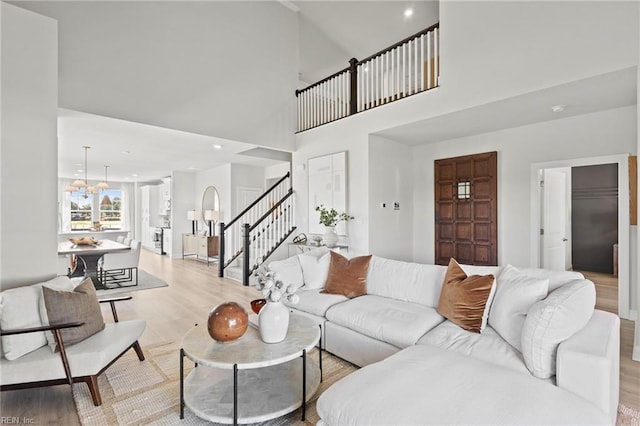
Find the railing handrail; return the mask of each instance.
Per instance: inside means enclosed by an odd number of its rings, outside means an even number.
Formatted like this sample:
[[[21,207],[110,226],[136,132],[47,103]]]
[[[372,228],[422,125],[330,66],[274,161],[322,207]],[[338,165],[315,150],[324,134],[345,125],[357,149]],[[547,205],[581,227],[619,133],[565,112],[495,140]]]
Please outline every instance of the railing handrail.
[[[258,218],[254,224],[249,226],[249,232],[253,231],[258,225],[272,214],[279,206],[283,204],[283,202],[293,195],[293,190],[291,187],[287,192],[287,194],[273,206],[262,216],[259,219]]]
[[[358,65],[362,64],[368,61],[388,52],[414,39],[423,34],[425,34],[439,27],[439,22],[438,22],[418,32],[410,36],[409,36],[402,40],[378,52],[373,54],[362,60],[358,61]]]
[[[347,67],[327,77],[308,86],[302,89],[296,90],[295,93],[297,97],[300,93],[301,93],[306,91],[331,79],[336,77],[346,72],[349,72],[351,66],[347,66]]]
[[[259,197],[246,208],[232,220],[224,226],[224,230],[226,230],[233,224],[237,221],[245,214],[267,196],[280,184],[290,176],[290,172],[288,172]]]

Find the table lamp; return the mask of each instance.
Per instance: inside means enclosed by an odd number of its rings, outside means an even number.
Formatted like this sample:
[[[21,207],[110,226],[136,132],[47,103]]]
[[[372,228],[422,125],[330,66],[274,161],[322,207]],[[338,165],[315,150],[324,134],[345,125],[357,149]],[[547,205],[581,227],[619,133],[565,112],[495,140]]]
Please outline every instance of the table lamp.
[[[208,222],[209,230],[209,235],[213,237],[213,229],[212,222],[215,223],[219,220],[219,211],[213,210],[205,210],[204,215],[205,220]]]
[[[196,235],[197,229],[197,225],[199,213],[197,210],[188,210],[187,213],[187,219],[191,221],[192,221],[192,234]]]

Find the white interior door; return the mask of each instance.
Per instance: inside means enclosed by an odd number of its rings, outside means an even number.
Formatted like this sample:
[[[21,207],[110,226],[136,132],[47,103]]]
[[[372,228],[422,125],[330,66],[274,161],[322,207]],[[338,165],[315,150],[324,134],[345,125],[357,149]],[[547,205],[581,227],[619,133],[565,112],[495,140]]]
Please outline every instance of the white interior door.
[[[551,170],[544,170],[543,201],[543,233],[542,237],[543,257],[543,267],[546,269],[557,270],[566,270],[566,250],[568,241],[566,228],[567,218],[567,175],[562,172]]]

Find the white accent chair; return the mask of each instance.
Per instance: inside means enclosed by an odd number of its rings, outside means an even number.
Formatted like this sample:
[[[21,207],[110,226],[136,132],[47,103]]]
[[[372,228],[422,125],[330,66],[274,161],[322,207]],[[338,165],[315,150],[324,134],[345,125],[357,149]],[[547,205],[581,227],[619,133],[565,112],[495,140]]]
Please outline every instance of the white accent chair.
[[[141,246],[140,240],[131,240],[130,246],[132,250],[128,251],[115,253],[108,253],[103,256],[99,272],[99,279],[103,286],[108,287],[113,284],[119,287],[134,286],[138,285],[138,268]],[[132,283],[124,285],[122,283]]]

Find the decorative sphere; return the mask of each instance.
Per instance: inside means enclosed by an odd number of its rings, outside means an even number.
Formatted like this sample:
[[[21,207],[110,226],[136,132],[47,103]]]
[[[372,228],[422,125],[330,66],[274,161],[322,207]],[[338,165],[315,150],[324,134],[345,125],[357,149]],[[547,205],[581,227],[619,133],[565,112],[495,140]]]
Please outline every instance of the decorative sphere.
[[[234,302],[228,302],[216,306],[210,313],[208,319],[208,332],[213,339],[219,342],[226,342],[236,340],[244,334],[248,326],[248,314],[240,305]]]
[[[251,307],[252,311],[256,314],[259,314],[260,310],[263,308],[266,303],[266,299],[255,299],[250,302]]]

